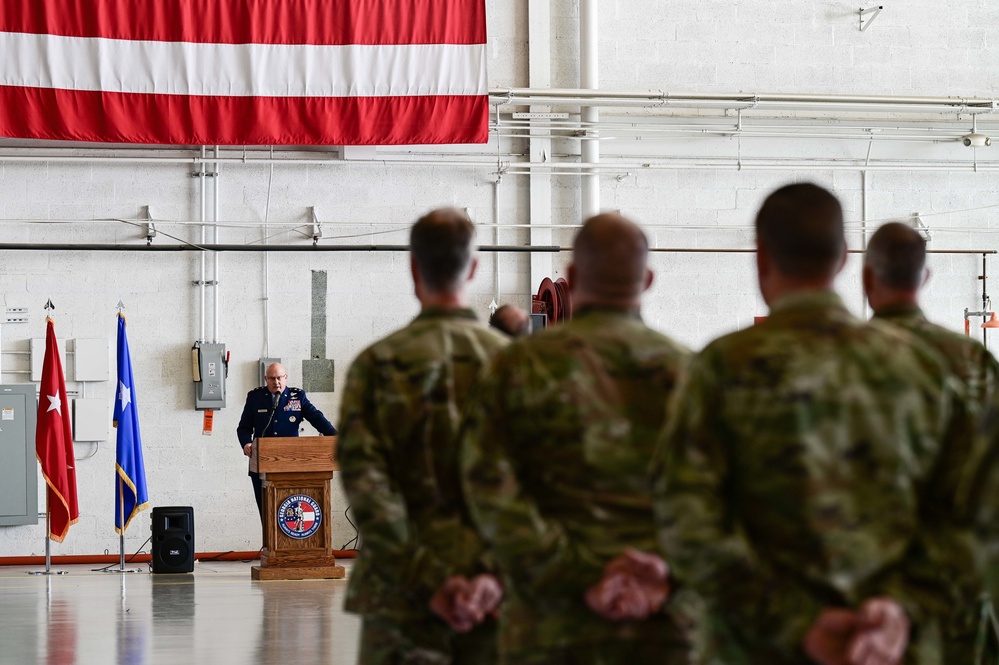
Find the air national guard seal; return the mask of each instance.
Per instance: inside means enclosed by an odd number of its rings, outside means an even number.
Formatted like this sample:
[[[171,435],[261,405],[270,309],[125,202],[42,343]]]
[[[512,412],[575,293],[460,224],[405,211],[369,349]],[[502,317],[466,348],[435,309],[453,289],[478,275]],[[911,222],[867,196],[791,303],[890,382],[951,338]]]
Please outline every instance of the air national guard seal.
[[[322,512],[318,503],[311,497],[305,495],[297,494],[289,497],[280,504],[277,513],[277,521],[282,532],[290,538],[299,539],[309,538],[317,532],[322,522]]]

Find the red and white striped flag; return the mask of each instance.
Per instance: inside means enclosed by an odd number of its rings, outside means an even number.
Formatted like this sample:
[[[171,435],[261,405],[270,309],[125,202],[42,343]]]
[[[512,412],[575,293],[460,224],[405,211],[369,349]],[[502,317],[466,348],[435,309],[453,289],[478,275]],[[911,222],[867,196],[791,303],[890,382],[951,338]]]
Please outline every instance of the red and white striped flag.
[[[344,145],[480,143],[488,141],[485,0],[1,0],[0,5],[0,136],[38,139],[185,145]]]

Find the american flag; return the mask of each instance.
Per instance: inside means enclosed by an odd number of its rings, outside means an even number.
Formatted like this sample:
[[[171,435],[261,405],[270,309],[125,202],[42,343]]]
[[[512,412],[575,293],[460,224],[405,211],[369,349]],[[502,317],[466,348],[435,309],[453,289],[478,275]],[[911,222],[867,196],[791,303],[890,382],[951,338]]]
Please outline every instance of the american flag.
[[[4,0],[0,5],[0,136],[33,139],[187,145],[359,145],[481,143],[488,140],[485,0]]]

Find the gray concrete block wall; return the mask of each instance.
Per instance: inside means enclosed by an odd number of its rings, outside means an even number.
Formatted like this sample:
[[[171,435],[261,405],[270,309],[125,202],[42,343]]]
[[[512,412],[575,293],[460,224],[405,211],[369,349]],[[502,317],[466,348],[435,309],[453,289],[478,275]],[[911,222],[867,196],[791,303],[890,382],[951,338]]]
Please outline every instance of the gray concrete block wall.
[[[29,307],[31,323],[2,326],[2,349],[22,350],[44,331],[42,304],[51,296],[60,337],[114,337],[116,301],[125,301],[152,505],[192,505],[195,509],[199,550],[250,550],[261,546],[245,463],[234,434],[244,393],[256,385],[256,359],[264,353],[262,255],[225,253],[220,276],[220,337],[232,354],[229,407],[216,414],[213,436],[202,436],[202,415],[193,409],[189,347],[198,336],[200,259],[196,254],[59,253],[6,251],[0,261],[0,298],[5,307]],[[946,8],[928,0],[888,6],[869,31],[859,32],[855,6],[833,1],[784,5],[749,0],[605,0],[600,3],[601,85],[608,89],[996,96],[999,45],[985,27],[999,22],[999,6],[980,0]],[[327,238],[379,231],[377,237],[329,241],[406,243],[405,227],[421,213],[439,205],[465,206],[479,223],[523,224],[529,221],[529,178],[507,175],[497,186],[491,168],[405,167],[359,162],[330,165],[275,167],[267,209],[268,167],[223,165],[221,180],[222,243],[260,241],[266,213],[274,243],[311,243],[283,225],[306,225],[313,206]],[[0,237],[7,242],[144,242],[142,229],[118,222],[43,224],[24,220],[136,218],[150,205],[157,220],[190,221],[200,218],[199,187],[189,165],[161,164],[0,162]],[[301,385],[301,360],[309,357],[311,270],[327,271],[327,352],[337,365],[336,391],[310,396],[335,424],[347,365],[367,344],[403,325],[417,313],[405,253],[271,254],[269,262],[270,355],[284,358],[292,385]],[[842,198],[851,225],[850,246],[860,247],[861,174],[847,171],[747,171],[642,171],[623,178],[601,177],[602,205],[635,217],[658,247],[751,248],[754,210],[772,188],[803,178],[833,187]],[[657,276],[644,311],[648,323],[697,349],[721,333],[748,326],[767,310],[756,289],[752,254],[656,254],[650,259]],[[999,177],[993,173],[876,172],[868,177],[868,218],[883,221],[919,211],[934,227],[931,249],[999,249],[999,207]],[[55,554],[100,553],[118,547],[113,528],[114,443],[77,448],[81,519]],[[719,140],[651,141],[620,146],[633,155],[671,154],[802,158],[865,155],[867,141]],[[492,86],[527,86],[527,3],[489,0],[489,80]],[[931,317],[959,331],[964,308],[980,306],[980,256],[933,256],[925,304]],[[473,305],[483,317],[496,293],[526,306],[532,291],[527,254],[482,255],[472,291]],[[553,87],[578,85],[577,2],[552,0]],[[552,221],[565,225],[579,224],[579,177],[552,176]],[[44,550],[41,526],[0,528],[0,556],[39,554]],[[876,144],[876,155],[904,158],[966,158],[959,145]],[[859,258],[851,255],[838,286],[849,307],[861,313]],[[524,244],[530,234],[521,228],[481,229],[481,243]],[[343,516],[345,501],[334,483],[334,547],[354,536]],[[159,230],[193,242],[201,236],[195,225],[157,221]],[[149,534],[145,516],[127,534],[126,547],[133,552]],[[68,387],[112,400],[115,386],[108,382]],[[563,275],[569,256],[556,255],[553,276]],[[571,245],[572,229],[555,231],[556,243]],[[578,149],[576,142],[556,141],[556,152]],[[990,276],[999,280],[999,259],[990,259]],[[15,357],[4,356],[4,368],[21,367]],[[493,218],[494,187],[499,217]]]

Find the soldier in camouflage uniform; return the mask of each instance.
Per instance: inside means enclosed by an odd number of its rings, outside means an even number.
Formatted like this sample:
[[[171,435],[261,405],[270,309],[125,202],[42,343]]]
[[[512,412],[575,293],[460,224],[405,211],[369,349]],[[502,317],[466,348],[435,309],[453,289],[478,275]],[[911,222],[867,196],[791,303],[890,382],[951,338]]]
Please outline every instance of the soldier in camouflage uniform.
[[[797,183],[770,195],[757,215],[758,276],[771,314],[763,323],[716,340],[694,357],[652,469],[661,547],[671,568],[671,587],[680,590],[670,605],[691,592],[701,601],[698,644],[701,662],[731,665],[941,663],[940,634],[952,605],[966,600],[964,584],[972,574],[967,552],[954,543],[953,461],[966,452],[970,437],[963,403],[939,356],[904,331],[879,321],[863,323],[848,312],[831,288],[846,255],[840,204],[832,194],[814,185]]]
[[[673,390],[689,350],[647,327],[638,315],[641,296],[653,279],[646,265],[648,246],[645,236],[634,224],[617,215],[601,215],[586,222],[576,239],[569,274],[574,312],[571,321],[515,341],[490,363],[469,410],[462,459],[466,494],[476,524],[501,570],[506,595],[501,608],[500,649],[504,663],[512,665],[628,665],[687,662],[688,642],[671,615],[660,613],[642,621],[659,603],[626,597],[628,591],[614,588],[613,567],[626,560],[628,546],[647,550],[655,546],[648,467],[656,436],[665,421],[665,397]],[[641,600],[644,611],[618,613],[615,621],[600,597],[613,606],[618,601]]]
[[[867,247],[863,274],[865,291],[876,318],[892,323],[907,330],[937,350],[946,362],[951,371],[967,389],[969,402],[980,409],[993,401],[999,385],[999,364],[994,357],[980,342],[928,321],[918,305],[918,292],[929,274],[926,268],[926,243],[917,231],[905,224],[893,222],[882,226],[872,236]]]
[[[411,231],[411,262],[416,294],[422,306],[419,316],[406,327],[365,349],[350,368],[342,408],[339,444],[340,477],[358,526],[363,545],[351,575],[345,609],[364,615],[359,660],[363,665],[433,665],[464,664],[487,665],[495,660],[495,622],[491,619],[472,627],[483,615],[458,617],[455,597],[482,599],[483,583],[492,580],[498,603],[499,583],[489,576],[482,545],[470,525],[460,489],[457,440],[461,409],[485,360],[506,343],[504,336],[481,325],[467,305],[466,286],[474,273],[473,226],[460,211],[439,209],[418,220]]]
[[[999,382],[999,364],[994,357],[980,342],[928,321],[918,305],[918,292],[930,274],[926,269],[926,242],[918,232],[906,224],[891,222],[880,227],[871,237],[865,255],[863,277],[865,290],[876,319],[889,322],[906,330],[939,352],[951,373],[959,380],[965,392],[972,417],[982,414],[996,399]],[[982,589],[973,585],[965,591],[969,597],[963,602],[955,604],[955,615],[944,631],[945,663],[972,663],[974,639],[977,632],[979,615],[975,596]]]
[[[952,542],[973,543],[983,555],[965,560],[968,567],[964,574],[965,578],[974,574],[984,579],[982,618],[978,626],[973,659],[967,657],[967,650],[959,654],[963,660],[947,660],[948,665],[952,662],[966,662],[981,665],[999,662],[997,655],[999,651],[999,617],[995,611],[999,598],[999,399],[994,399],[985,411],[971,451],[962,458],[962,473],[957,479],[956,505],[966,527],[960,540],[954,538]]]

